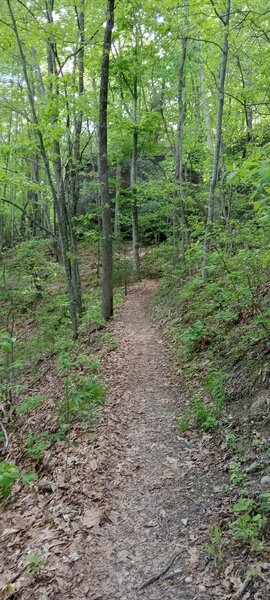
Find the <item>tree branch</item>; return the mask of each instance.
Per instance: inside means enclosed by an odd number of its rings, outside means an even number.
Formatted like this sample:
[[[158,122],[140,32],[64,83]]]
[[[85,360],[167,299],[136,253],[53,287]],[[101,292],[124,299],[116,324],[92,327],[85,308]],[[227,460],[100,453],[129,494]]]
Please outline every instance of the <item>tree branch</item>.
[[[220,15],[215,6],[214,0],[210,0],[212,6],[213,6],[215,14],[216,14],[216,16],[220,19],[224,26],[227,24],[223,17]]]
[[[42,230],[48,234],[56,240],[57,240],[57,238],[52,231],[51,231],[44,226],[37,222],[33,217],[28,214],[27,215],[26,209],[22,207],[10,200],[2,197],[1,196],[0,201],[1,201],[10,205],[16,208],[26,215],[26,216],[29,220],[30,221]]]

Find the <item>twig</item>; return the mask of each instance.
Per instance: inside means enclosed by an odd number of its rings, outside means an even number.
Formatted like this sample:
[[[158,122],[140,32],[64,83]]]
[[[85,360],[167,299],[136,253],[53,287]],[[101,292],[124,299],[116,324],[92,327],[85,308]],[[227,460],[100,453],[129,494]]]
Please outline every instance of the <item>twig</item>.
[[[142,591],[157,581],[168,572],[178,558],[179,558],[181,554],[180,552],[175,554],[174,555],[163,569],[162,569],[150,578],[143,583],[138,589],[138,593]]]
[[[252,578],[250,575],[246,577],[246,578],[235,595],[234,598],[235,600],[239,600],[242,596],[251,582]]]
[[[3,455],[6,451],[8,447],[9,442],[9,438],[5,428],[2,422],[0,420],[0,426],[4,435],[5,441],[5,442],[1,451],[1,452]]]

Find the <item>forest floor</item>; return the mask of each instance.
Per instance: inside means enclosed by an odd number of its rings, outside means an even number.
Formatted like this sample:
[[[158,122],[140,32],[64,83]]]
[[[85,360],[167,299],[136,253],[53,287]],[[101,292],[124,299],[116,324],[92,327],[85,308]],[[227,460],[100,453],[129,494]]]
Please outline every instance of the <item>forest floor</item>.
[[[61,468],[56,466],[53,493],[47,493],[35,484],[14,513],[14,505],[0,516],[6,569],[3,580],[13,585],[15,589],[7,588],[0,597],[24,600],[117,600],[129,600],[141,597],[150,600],[198,600],[243,598],[261,600],[269,598],[269,584],[266,564],[263,577],[246,577],[247,563],[241,552],[232,556],[229,552],[220,558],[218,544],[216,557],[210,556],[206,548],[211,528],[221,516],[224,498],[223,485],[227,477],[226,454],[216,434],[191,431],[182,434],[177,424],[176,415],[186,400],[181,391],[181,383],[174,373],[172,353],[149,309],[149,299],[156,286],[156,282],[142,282],[132,288],[109,329],[117,335],[119,346],[104,357],[103,374],[109,386],[109,393],[94,433],[87,434],[80,445],[71,447],[68,458],[68,482],[63,482]],[[30,552],[45,559],[43,567],[34,577],[26,568],[23,556]]]

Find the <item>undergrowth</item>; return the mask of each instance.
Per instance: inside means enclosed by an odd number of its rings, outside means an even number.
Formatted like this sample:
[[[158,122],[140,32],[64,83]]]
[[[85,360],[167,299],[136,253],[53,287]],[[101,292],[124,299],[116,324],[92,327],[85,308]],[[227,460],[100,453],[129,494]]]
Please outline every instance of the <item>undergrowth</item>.
[[[201,263],[201,245],[196,241],[187,251],[184,264],[173,264],[173,247],[167,242],[165,247],[155,248],[146,259],[147,269],[153,260],[159,269],[162,261],[162,276],[159,289],[154,297],[153,306],[157,316],[165,328],[172,342],[178,364],[182,374],[187,382],[193,381],[194,392],[191,397],[189,417],[193,415],[195,422],[209,429],[219,422],[223,412],[222,408],[226,400],[246,398],[257,389],[267,384],[269,374],[270,292],[269,274],[270,252],[265,242],[265,233],[257,225],[257,230],[250,233],[248,228],[239,226],[234,233],[235,245],[224,253],[224,235],[220,233],[220,238],[211,254],[207,280],[204,282],[196,266]],[[248,247],[246,236],[252,241],[252,248]],[[182,415],[186,422],[181,425],[186,426],[187,415]],[[246,244],[241,248],[241,241]]]
[[[171,342],[187,401],[176,416],[182,435],[195,428],[208,432],[213,432],[230,457],[227,468],[228,483],[224,488],[224,498],[223,519],[212,526],[205,549],[218,567],[221,563],[229,547],[267,558],[270,549],[269,530],[270,515],[269,462],[269,449],[270,443],[262,432],[269,421],[269,411],[267,405],[253,416],[249,411],[257,397],[269,385],[270,325],[270,252],[265,230],[257,223],[251,231],[244,225],[231,224],[230,243],[224,233],[217,234],[216,247],[211,251],[207,279],[203,280],[197,266],[202,262],[201,250],[202,245],[199,239],[190,245],[185,257],[185,263],[174,262],[174,247],[169,242],[153,250],[145,261],[145,268],[161,275],[160,287],[152,299],[153,309]],[[256,452],[258,463],[251,465],[250,474],[245,465],[251,452]],[[266,490],[261,489],[260,479],[262,475],[268,476]],[[256,493],[251,492],[252,476],[256,479],[255,487]]]
[[[100,362],[99,353],[114,350],[118,343],[114,334],[106,330],[102,316],[100,294],[95,267],[97,259],[94,247],[92,257],[91,250],[83,245],[81,250],[82,272],[85,261],[84,288],[84,311],[80,324],[80,336],[77,342],[72,341],[70,334],[70,320],[67,295],[65,291],[63,269],[52,257],[47,241],[34,239],[17,245],[14,250],[3,256],[0,271],[0,407],[4,406],[3,419],[4,429],[0,431],[0,445],[4,450],[11,431],[21,430],[18,439],[21,446],[22,460],[32,464],[35,477],[45,454],[49,449],[53,451],[54,444],[61,441],[70,446],[70,433],[73,427],[80,427],[83,431],[91,428],[105,399],[106,391],[100,376]],[[12,459],[9,442],[7,461],[0,462],[0,489],[4,497],[8,497],[15,483],[27,481],[22,470]],[[48,369],[56,380],[59,391],[55,403],[49,402],[48,394],[31,392],[33,382],[38,381]],[[116,308],[123,300],[130,270],[123,258],[119,255],[122,270],[116,279],[115,302]],[[46,419],[41,418],[46,411]],[[91,283],[89,289],[88,276]],[[28,476],[29,483],[33,480]]]

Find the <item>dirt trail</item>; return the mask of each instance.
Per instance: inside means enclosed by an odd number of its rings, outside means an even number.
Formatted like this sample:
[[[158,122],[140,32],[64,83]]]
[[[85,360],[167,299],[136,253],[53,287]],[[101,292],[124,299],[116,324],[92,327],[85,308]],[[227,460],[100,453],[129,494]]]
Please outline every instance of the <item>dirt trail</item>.
[[[172,360],[166,344],[161,338],[160,332],[149,316],[148,301],[154,286],[152,282],[139,284],[128,296],[112,327],[119,339],[118,349],[110,355],[106,370],[111,389],[104,418],[111,420],[113,434],[107,438],[107,448],[110,465],[102,487],[102,494],[109,500],[113,513],[112,521],[92,532],[90,538],[83,543],[79,551],[90,579],[86,591],[85,579],[77,589],[78,596],[85,588],[86,597],[95,600],[130,600],[138,597],[137,589],[150,577],[158,573],[175,554],[180,555],[166,575],[172,579],[160,579],[141,593],[147,600],[194,599],[206,600],[213,596],[202,582],[201,570],[205,570],[205,551],[202,556],[197,542],[198,538],[197,529],[208,506],[208,499],[214,484],[204,477],[204,456],[210,452],[203,449],[200,437],[181,437],[175,422],[175,415],[180,403],[179,391],[172,374]],[[106,445],[106,428],[103,421],[100,426],[100,446]],[[210,577],[209,584],[216,599],[219,595]]]
[[[67,459],[67,481],[65,477],[67,449],[63,441],[44,455],[43,469],[47,468],[45,479],[32,486],[27,494],[14,495],[1,514],[1,528],[3,539],[0,556],[4,568],[3,583],[15,582],[15,596],[7,590],[0,598],[17,598],[21,600],[132,600],[140,597],[150,600],[188,600],[231,599],[245,577],[245,560],[225,558],[221,570],[217,572],[205,549],[211,525],[219,520],[223,504],[221,452],[214,435],[189,432],[182,436],[174,417],[186,401],[174,376],[172,355],[149,311],[149,298],[155,287],[153,282],[144,282],[132,288],[110,327],[118,339],[118,348],[104,357],[104,376],[111,388],[94,432],[79,431],[79,444],[74,429]],[[34,577],[25,564],[29,553],[42,557],[44,564],[40,575]],[[177,553],[177,558],[167,573],[138,594],[138,588],[151,577],[159,573]],[[52,473],[53,493],[47,492],[47,479]],[[269,596],[256,595],[251,598],[260,600]]]

